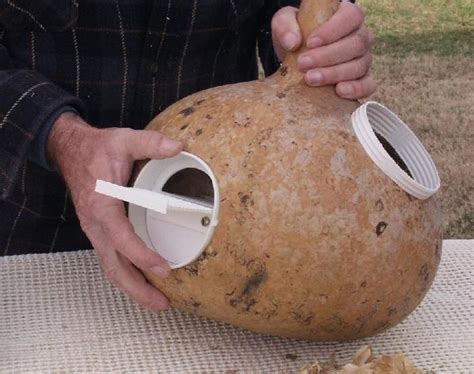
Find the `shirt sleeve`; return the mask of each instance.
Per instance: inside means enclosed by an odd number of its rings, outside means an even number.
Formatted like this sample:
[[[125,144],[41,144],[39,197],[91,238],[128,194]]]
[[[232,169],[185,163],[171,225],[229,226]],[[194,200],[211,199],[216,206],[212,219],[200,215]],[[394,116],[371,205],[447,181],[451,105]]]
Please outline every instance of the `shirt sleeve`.
[[[47,148],[48,137],[51,130],[54,124],[61,114],[68,112],[72,112],[78,114],[78,111],[74,107],[70,106],[65,106],[60,108],[51,115],[44,123],[40,128],[33,141],[29,149],[28,156],[29,160],[46,169],[52,171],[53,169],[49,162]]]
[[[0,42],[0,104],[0,198],[8,197],[17,180],[21,166],[27,158],[34,143],[43,126],[49,124],[48,120],[62,108],[69,106],[74,108],[80,113],[84,113],[83,103],[76,97],[70,94],[37,72],[23,68],[10,56],[6,47]]]

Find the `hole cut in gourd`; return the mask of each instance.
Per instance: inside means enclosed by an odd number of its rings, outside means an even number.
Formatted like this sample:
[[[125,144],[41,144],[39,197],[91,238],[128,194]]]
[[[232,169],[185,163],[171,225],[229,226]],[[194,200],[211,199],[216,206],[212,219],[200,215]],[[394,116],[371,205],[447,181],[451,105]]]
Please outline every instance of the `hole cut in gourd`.
[[[395,161],[400,168],[411,177],[413,178],[412,174],[403,160],[397,152],[389,142],[381,135],[376,131],[374,131],[375,135],[391,158]]]
[[[194,168],[185,168],[172,175],[164,185],[161,191],[168,193],[198,200],[210,205],[214,205],[214,190],[211,178],[204,171]]]
[[[427,199],[439,190],[440,180],[435,164],[426,149],[410,128],[392,112],[381,104],[374,102],[367,102],[359,107],[352,115],[352,125],[356,136],[368,155],[379,168],[401,188],[408,193],[420,199]]]

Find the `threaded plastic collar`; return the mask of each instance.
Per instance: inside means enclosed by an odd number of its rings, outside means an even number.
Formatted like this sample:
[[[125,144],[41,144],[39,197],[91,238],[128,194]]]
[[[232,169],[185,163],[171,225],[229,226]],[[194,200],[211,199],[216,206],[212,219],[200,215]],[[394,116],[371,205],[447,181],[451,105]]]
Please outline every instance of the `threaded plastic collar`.
[[[352,125],[356,136],[367,153],[377,166],[401,188],[408,193],[419,199],[427,199],[438,191],[440,187],[440,179],[435,165],[430,155],[411,129],[395,114],[383,105],[372,101],[362,105],[352,114]],[[413,178],[401,168],[389,154],[377,138],[375,131],[385,138],[395,150],[411,172]]]

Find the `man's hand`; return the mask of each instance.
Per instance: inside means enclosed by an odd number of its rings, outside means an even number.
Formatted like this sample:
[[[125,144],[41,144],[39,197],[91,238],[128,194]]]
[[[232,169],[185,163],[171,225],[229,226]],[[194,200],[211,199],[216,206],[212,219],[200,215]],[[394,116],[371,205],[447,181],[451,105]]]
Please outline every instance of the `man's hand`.
[[[305,81],[308,85],[315,86],[331,85],[336,84],[336,91],[339,96],[350,99],[359,99],[371,95],[376,89],[376,83],[368,73],[373,59],[369,49],[374,41],[373,33],[364,24],[364,15],[362,11],[357,5],[344,1],[340,5],[335,15],[323,25],[311,33],[306,42],[307,51],[301,54],[298,59],[298,68],[305,73]],[[274,16],[272,22],[272,34],[275,51],[282,62],[287,51],[295,51],[301,46],[302,36],[296,17],[298,9],[293,7],[286,7],[279,10]]]
[[[137,269],[153,272],[161,277],[166,277],[171,269],[164,259],[147,247],[143,241],[135,234],[132,226],[125,214],[124,204],[117,200],[95,193],[95,182],[99,179],[123,185],[128,183],[132,169],[135,160],[168,158],[182,151],[182,144],[157,132],[144,130],[140,131],[129,129],[97,129],[88,125],[78,116],[72,113],[63,113],[54,125],[48,139],[48,151],[51,161],[63,176],[71,194],[82,228],[94,246],[105,275],[126,294],[144,306],[154,311],[159,311],[168,307],[168,301],[159,291],[149,284]]]

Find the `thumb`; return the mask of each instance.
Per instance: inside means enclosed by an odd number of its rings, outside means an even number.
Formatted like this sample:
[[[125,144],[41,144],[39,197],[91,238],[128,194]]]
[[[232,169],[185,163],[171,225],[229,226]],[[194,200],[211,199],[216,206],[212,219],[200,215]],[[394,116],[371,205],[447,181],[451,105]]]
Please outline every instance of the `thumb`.
[[[126,138],[124,142],[126,148],[126,152],[135,160],[150,159],[161,159],[171,157],[176,155],[183,149],[183,145],[181,142],[168,137],[156,131],[146,130],[130,130],[125,134]]]
[[[273,17],[271,25],[272,31],[272,37],[275,50],[280,60],[283,60],[286,52],[295,50],[302,44],[302,37],[299,25],[297,21],[297,16],[298,8],[287,6],[277,11]]]

